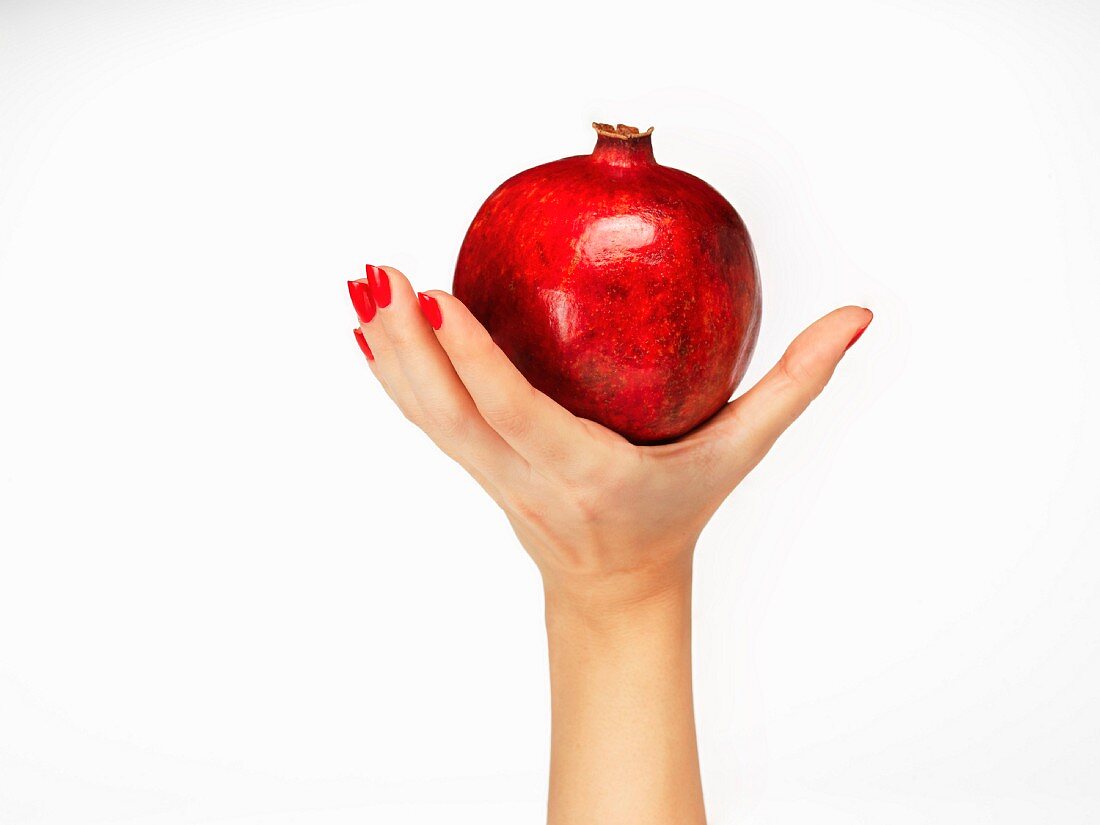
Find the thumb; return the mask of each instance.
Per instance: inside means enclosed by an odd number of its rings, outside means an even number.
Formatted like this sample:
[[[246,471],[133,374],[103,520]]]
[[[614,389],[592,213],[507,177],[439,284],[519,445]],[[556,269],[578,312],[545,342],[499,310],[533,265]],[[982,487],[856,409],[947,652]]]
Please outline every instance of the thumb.
[[[778,438],[823,390],[846,351],[862,334],[874,316],[869,309],[853,306],[837,309],[812,324],[793,341],[779,361],[754,387],[726,407],[707,427],[710,436],[723,442],[736,453],[737,475],[742,477],[763,458]]]

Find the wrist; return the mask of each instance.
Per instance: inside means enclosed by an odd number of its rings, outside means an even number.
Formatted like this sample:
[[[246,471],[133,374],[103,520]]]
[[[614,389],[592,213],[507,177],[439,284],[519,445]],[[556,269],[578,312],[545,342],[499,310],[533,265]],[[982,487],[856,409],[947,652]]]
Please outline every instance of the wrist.
[[[616,631],[655,621],[690,620],[692,581],[692,557],[690,551],[672,561],[657,566],[621,572],[563,576],[543,573],[547,628],[583,626],[587,632]]]

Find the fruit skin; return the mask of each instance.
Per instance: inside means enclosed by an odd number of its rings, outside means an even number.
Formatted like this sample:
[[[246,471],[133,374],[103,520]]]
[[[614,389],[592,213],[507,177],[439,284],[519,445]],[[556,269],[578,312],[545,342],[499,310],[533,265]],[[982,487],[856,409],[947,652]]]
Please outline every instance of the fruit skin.
[[[466,304],[516,366],[534,386],[577,415],[601,423],[638,444],[672,440],[706,420],[722,407],[744,375],[757,339],[761,312],[760,285],[753,248],[746,227],[732,206],[711,186],[691,174],[655,163],[650,135],[629,127],[593,124],[599,134],[592,155],[565,158],[520,172],[499,186],[480,208],[466,234],[456,265],[453,294]]]

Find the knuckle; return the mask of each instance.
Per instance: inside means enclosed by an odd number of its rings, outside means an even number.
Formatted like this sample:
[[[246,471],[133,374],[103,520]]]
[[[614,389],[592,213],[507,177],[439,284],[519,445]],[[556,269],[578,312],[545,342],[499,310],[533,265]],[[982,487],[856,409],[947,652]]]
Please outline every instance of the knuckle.
[[[404,418],[409,422],[419,427],[421,426],[421,420],[418,411],[406,405],[399,404],[398,407]]]
[[[497,349],[497,345],[487,330],[482,327],[478,327],[475,333],[470,336],[468,343],[468,353],[471,358],[478,360],[486,360],[490,359],[494,356]]]
[[[604,463],[598,466],[594,466],[582,476],[576,477],[570,481],[567,495],[576,518],[582,523],[588,525],[596,525],[606,520],[608,514],[620,510],[622,503],[630,499],[635,489],[629,474],[620,467]]]
[[[523,409],[514,404],[507,403],[497,406],[491,406],[481,411],[483,416],[498,433],[507,438],[522,438],[529,433],[531,426],[530,420]]]
[[[449,355],[455,360],[479,368],[484,368],[484,364],[492,361],[497,345],[488,332],[483,327],[476,326],[465,331],[462,335],[450,337],[446,345]]]
[[[534,525],[544,523],[544,509],[539,503],[526,496],[506,493],[502,497],[501,503],[504,509],[521,522]]]
[[[601,489],[606,479],[608,472],[607,468],[596,463],[586,456],[570,457],[568,463],[559,459],[556,463],[562,468],[555,476],[570,496],[577,497],[587,497],[594,491]]]
[[[387,328],[388,343],[390,348],[395,349],[400,349],[408,347],[412,342],[412,336],[408,328],[402,324],[396,324]]]
[[[468,417],[461,411],[450,405],[442,404],[427,409],[426,420],[430,428],[440,437],[447,440],[456,440],[462,438],[468,428]]]
[[[578,521],[586,525],[592,525],[598,523],[601,519],[601,515],[606,512],[604,504],[604,497],[600,491],[590,490],[576,491],[571,498],[572,508]]]
[[[819,378],[807,365],[803,359],[794,358],[785,354],[779,361],[779,372],[784,379],[797,388],[812,392],[819,392],[823,385]]]

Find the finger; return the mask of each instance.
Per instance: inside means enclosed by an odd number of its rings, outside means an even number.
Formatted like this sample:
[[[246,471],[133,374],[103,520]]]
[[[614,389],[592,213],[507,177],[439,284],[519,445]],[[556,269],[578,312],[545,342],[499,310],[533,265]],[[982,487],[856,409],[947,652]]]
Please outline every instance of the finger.
[[[469,470],[490,478],[496,486],[526,475],[526,463],[482,417],[420,309],[418,298],[407,278],[398,270],[391,267],[375,267],[370,282],[378,312],[368,325],[379,345],[374,364],[388,375],[400,375],[400,386],[412,397],[403,402],[414,412],[409,416],[443,450]]]
[[[850,306],[835,310],[814,323],[795,339],[775,366],[750,390],[731,403],[700,431],[699,435],[709,440],[717,439],[725,453],[735,455],[728,466],[740,479],[760,461],[780,436],[823,390],[846,351],[870,324],[874,314],[866,308]]]
[[[366,358],[372,372],[387,394],[397,404],[399,400],[398,393],[392,388],[390,380],[380,371],[375,362],[375,356],[363,331],[369,329],[368,325],[375,316],[377,309],[368,281],[364,278],[347,282],[350,299],[359,320],[360,326],[354,329],[355,341]]]
[[[376,307],[367,278],[347,282],[349,294],[361,324],[354,330],[356,341],[367,360],[372,372],[387,394],[407,419],[412,420],[418,416],[419,409],[414,396],[406,381],[386,340],[381,325],[371,323],[376,313]],[[386,355],[380,364],[377,354]]]
[[[414,423],[421,418],[420,407],[400,370],[396,381],[400,389],[396,392],[379,370],[377,363],[360,327],[354,330],[356,340],[367,359],[370,369],[386,393],[407,419]],[[471,465],[469,467],[453,455],[451,456],[496,500],[503,505],[502,491],[498,487],[483,471]]]
[[[367,271],[370,277],[349,283],[349,292],[360,320],[356,337],[374,375],[406,419],[419,426],[426,418],[411,383],[406,376],[393,345],[381,322],[375,321],[380,302],[384,308],[392,302],[388,273],[368,264]],[[455,460],[498,502],[502,501],[502,492],[495,481],[491,480],[484,469],[475,465],[474,460],[453,449],[445,450],[448,455]],[[376,300],[372,283],[379,294]]]
[[[595,423],[578,418],[532,386],[491,338],[490,334],[459,300],[444,291],[434,290],[426,294],[438,304],[439,324],[435,334],[481,414],[491,427],[535,468],[545,473],[574,478],[587,477],[598,468],[606,466],[611,452],[623,439]]]
[[[356,342],[363,354],[366,358],[371,371],[388,396],[396,403],[395,393],[381,374],[376,366],[373,352],[362,331],[362,326],[353,329]]]

